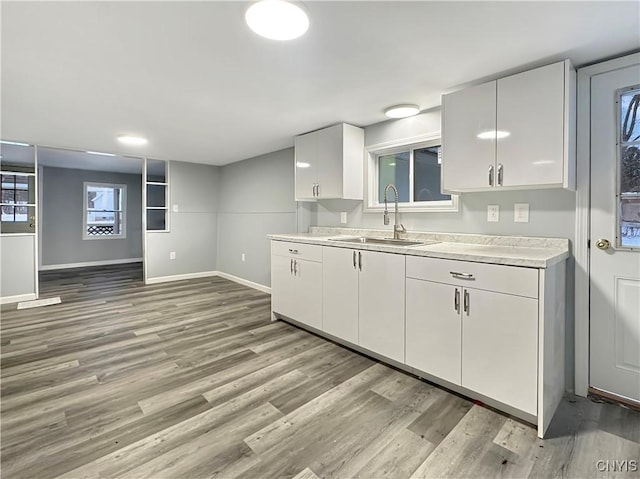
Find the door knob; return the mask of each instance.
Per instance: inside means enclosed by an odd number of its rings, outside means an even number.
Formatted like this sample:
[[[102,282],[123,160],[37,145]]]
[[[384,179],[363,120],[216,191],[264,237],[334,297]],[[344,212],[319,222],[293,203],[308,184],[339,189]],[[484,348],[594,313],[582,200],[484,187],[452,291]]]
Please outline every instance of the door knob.
[[[596,247],[602,250],[607,250],[610,246],[610,241],[606,239],[599,239],[596,243]]]

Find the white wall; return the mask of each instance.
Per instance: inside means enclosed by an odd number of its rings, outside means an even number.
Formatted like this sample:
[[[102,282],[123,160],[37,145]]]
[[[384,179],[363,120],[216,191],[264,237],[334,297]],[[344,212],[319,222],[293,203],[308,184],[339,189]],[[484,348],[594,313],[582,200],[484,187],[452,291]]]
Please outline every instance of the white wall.
[[[75,169],[44,167],[42,171],[42,181],[39,186],[42,191],[41,219],[42,267],[102,261],[137,259],[142,257],[142,178],[140,174],[128,174]],[[94,182],[126,185],[126,221],[125,238],[104,238],[87,240],[83,240],[83,206],[84,182]]]
[[[218,267],[220,271],[266,286],[270,286],[270,244],[266,234],[275,233],[284,233],[296,231],[296,206],[294,190],[294,162],[293,147],[224,166],[220,169],[220,206],[218,226]],[[244,252],[246,261],[241,261]]]
[[[26,235],[14,234],[16,235],[4,235],[0,237],[0,297],[3,302],[14,296],[14,301],[23,300],[28,298],[19,298],[20,296],[31,295],[35,295],[36,291],[36,277],[35,252],[36,236],[32,234]],[[34,297],[28,299],[35,299]]]
[[[155,279],[178,275],[185,275],[212,272],[217,270],[217,247],[219,170],[217,166],[170,161],[169,192],[170,209],[169,216],[170,232],[147,232],[145,265],[147,272],[147,279]],[[176,260],[170,260],[170,252],[176,252]],[[178,212],[173,211],[174,204],[178,206]]]

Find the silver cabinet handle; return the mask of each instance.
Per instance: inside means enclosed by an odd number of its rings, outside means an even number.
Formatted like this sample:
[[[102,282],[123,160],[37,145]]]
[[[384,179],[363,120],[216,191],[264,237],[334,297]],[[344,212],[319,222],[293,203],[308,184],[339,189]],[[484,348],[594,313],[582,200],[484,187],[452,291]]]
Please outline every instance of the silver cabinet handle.
[[[295,260],[291,259],[290,260],[290,274],[293,274],[293,261]]]
[[[356,257],[356,251],[353,251],[353,266],[355,270],[357,268]]]
[[[450,274],[452,277],[462,279],[470,280],[474,280],[475,279],[472,273],[464,273],[451,271]]]
[[[454,297],[454,309],[458,314],[460,311],[460,292],[458,288],[455,288]]]
[[[318,184],[316,184],[316,197],[319,197],[319,191],[320,185]]]
[[[360,250],[358,253],[358,268],[361,272],[362,270],[362,256]]]
[[[288,251],[292,254],[297,254],[300,252],[296,249],[290,249],[292,248],[288,249]]]
[[[469,315],[470,303],[469,293],[468,290],[465,289],[464,291],[463,308],[464,312],[468,315],[467,316]]]
[[[298,260],[293,260],[293,267],[294,275],[296,275],[298,274],[297,261]]]
[[[312,194],[315,198],[316,194],[316,185],[314,182],[312,189],[313,193]]]
[[[488,169],[488,172],[489,186],[493,186],[493,178],[494,166],[492,165],[490,165]]]
[[[497,174],[498,176],[498,185],[501,186],[503,185],[503,166],[502,164],[498,164]]]

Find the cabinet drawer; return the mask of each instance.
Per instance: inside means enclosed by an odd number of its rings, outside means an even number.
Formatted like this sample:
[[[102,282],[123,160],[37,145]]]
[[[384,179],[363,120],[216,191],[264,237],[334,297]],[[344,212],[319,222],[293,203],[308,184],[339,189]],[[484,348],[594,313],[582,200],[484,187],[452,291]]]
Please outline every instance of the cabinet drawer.
[[[451,260],[411,256],[407,256],[406,265],[406,277],[456,285],[534,298],[538,298],[538,269]]]
[[[302,259],[319,262],[322,262],[322,246],[300,243],[280,241],[273,240],[272,243],[272,254],[279,256]]]

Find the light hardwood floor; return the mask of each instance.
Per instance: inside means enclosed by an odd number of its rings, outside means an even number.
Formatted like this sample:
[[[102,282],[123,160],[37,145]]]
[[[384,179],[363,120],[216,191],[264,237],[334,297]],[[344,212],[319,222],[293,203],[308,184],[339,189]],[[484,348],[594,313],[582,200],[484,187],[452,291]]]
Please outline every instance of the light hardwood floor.
[[[2,478],[227,478],[325,477],[348,478],[468,477],[472,478],[525,477],[640,477],[638,472],[611,472],[615,467],[633,469],[632,463],[601,463],[597,461],[640,461],[640,413],[617,406],[568,396],[551,426],[551,439],[537,440],[534,428],[283,322],[270,322],[270,296],[217,277],[143,286],[139,264],[42,274],[42,296],[62,296],[62,304],[18,311],[12,305],[1,308],[1,438]]]

